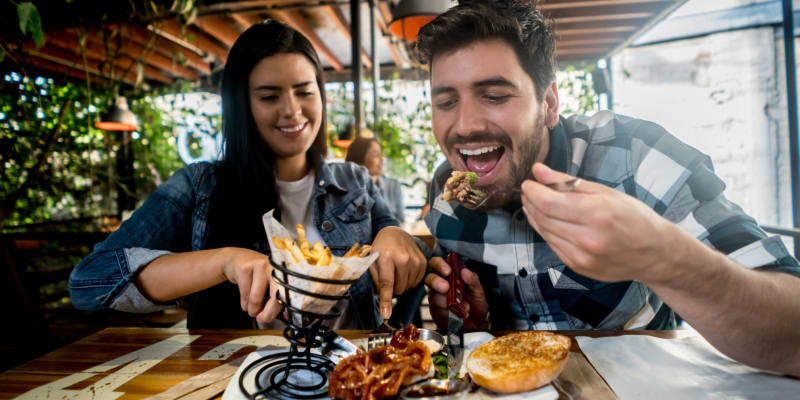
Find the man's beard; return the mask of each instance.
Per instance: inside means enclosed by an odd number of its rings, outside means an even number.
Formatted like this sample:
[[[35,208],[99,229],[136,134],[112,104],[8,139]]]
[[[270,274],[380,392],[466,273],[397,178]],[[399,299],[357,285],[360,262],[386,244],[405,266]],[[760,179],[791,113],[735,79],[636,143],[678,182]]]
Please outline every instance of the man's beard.
[[[491,185],[478,188],[491,196],[484,205],[480,207],[482,210],[495,209],[510,204],[520,203],[521,185],[525,179],[532,179],[532,168],[541,149],[543,135],[548,134],[544,127],[543,118],[538,118],[533,132],[522,140],[518,144],[509,155],[510,169],[510,179],[498,179]]]

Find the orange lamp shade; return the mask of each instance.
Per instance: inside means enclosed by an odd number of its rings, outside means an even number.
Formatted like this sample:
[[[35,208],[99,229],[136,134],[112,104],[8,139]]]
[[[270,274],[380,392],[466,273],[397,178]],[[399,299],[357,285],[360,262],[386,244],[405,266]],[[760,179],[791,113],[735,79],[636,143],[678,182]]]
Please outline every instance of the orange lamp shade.
[[[333,146],[344,149],[347,149],[352,144],[352,140],[348,139],[337,139],[339,140],[335,140],[332,142]]]
[[[101,122],[96,122],[94,126],[99,129],[111,131],[134,131],[138,130],[138,127],[134,125],[125,123],[108,121],[99,121]]]
[[[416,42],[420,28],[435,19],[436,15],[419,15],[415,16],[410,16],[395,20],[389,26],[390,33],[395,36],[400,37],[410,42]]]
[[[102,116],[101,120],[95,123],[95,128],[111,131],[134,131],[138,130],[138,119],[128,107],[127,101],[125,97],[120,96],[116,99],[116,103],[106,112]]]

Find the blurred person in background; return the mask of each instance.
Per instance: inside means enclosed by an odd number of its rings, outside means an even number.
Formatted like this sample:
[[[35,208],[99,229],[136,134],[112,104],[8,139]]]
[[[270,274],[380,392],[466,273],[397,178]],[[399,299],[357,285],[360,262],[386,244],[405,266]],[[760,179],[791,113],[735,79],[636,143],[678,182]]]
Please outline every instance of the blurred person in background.
[[[366,135],[360,136],[353,141],[348,148],[346,160],[366,167],[370,175],[380,190],[383,196],[392,210],[394,217],[401,223],[405,221],[404,214],[405,207],[403,200],[403,194],[401,184],[395,179],[384,176],[383,163],[383,153],[381,145],[369,130]],[[362,127],[362,132],[366,129]]]

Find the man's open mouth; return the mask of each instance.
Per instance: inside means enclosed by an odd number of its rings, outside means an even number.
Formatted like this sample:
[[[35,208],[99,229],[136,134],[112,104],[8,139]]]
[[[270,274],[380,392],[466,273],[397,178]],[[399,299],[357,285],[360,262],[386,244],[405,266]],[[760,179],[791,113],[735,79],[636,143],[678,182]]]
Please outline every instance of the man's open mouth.
[[[477,183],[478,186],[486,185],[494,180],[495,176],[496,168],[500,163],[505,153],[505,147],[501,145],[483,145],[485,146],[468,148],[466,147],[458,148],[457,151],[460,156],[467,171],[475,172],[479,179]]]

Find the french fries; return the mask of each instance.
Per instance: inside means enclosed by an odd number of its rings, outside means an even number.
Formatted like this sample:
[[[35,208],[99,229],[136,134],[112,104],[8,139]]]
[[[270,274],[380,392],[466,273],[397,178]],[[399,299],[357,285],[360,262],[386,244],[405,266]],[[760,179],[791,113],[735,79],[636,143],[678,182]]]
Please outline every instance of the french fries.
[[[297,224],[296,228],[297,232],[297,243],[289,237],[281,238],[273,235],[272,239],[276,249],[283,250],[287,250],[294,263],[298,263],[304,260],[310,265],[315,266],[327,266],[331,264],[332,258],[331,250],[320,242],[315,242],[313,245],[307,240],[305,228],[302,224]],[[344,257],[364,257],[368,255],[371,249],[371,245],[366,245],[359,247],[360,243],[357,243],[345,253]]]

